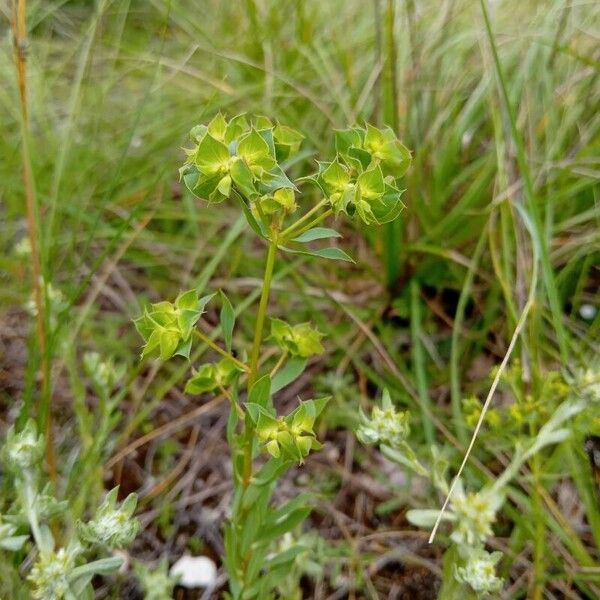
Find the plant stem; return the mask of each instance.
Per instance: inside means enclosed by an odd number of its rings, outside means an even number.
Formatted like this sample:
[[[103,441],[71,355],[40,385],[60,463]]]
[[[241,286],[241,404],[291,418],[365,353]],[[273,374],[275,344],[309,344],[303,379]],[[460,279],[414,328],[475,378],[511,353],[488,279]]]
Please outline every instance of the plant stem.
[[[47,342],[46,319],[46,302],[38,244],[39,234],[37,219],[37,206],[29,145],[29,123],[27,93],[26,64],[27,33],[26,24],[26,0],[13,0],[12,7],[13,11],[12,26],[14,44],[15,62],[19,87],[21,125],[23,178],[25,193],[28,237],[31,250],[31,268],[32,286],[36,311],[36,323],[38,350],[42,362],[41,369],[42,382],[41,401],[38,410],[39,425],[45,433],[47,450],[46,455],[49,474],[52,481],[57,480],[57,469],[51,429],[50,376],[50,353]]]
[[[329,207],[325,212],[318,216],[307,224],[303,226],[300,230],[293,232],[294,237],[296,237],[307,231],[320,223],[333,213],[333,209]]]
[[[287,358],[288,356],[288,352],[284,351],[273,368],[270,373],[270,377],[273,378],[275,374],[276,374],[283,364]]]
[[[290,225],[289,227],[282,231],[280,237],[283,238],[289,237],[289,235],[301,225],[327,203],[328,199],[324,198],[319,202],[303,216],[295,222]]]
[[[256,380],[261,343],[272,278],[277,247],[277,233],[270,242],[267,256],[264,276],[255,329],[253,344],[251,352],[250,366],[248,380],[248,388],[250,389]]]
[[[545,560],[545,530],[542,498],[540,493],[541,487],[541,466],[539,452],[531,456],[530,465],[533,477],[532,502],[532,507],[534,515],[533,532],[533,571],[531,583],[531,598],[534,600],[542,600],[544,588]],[[530,435],[533,440],[537,435],[532,425],[530,425]]]
[[[232,361],[238,367],[242,370],[247,372],[250,368],[247,365],[236,358],[233,355],[222,348],[217,344],[209,337],[200,331],[196,329],[194,333],[200,340],[212,349],[226,358]]]

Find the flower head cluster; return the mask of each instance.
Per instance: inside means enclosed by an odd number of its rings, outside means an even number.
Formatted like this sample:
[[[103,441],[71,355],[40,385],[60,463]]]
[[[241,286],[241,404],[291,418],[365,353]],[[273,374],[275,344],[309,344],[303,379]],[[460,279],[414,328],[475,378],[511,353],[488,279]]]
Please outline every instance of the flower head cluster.
[[[296,460],[301,463],[311,450],[320,449],[321,445],[317,440],[313,429],[315,421],[324,408],[328,400],[327,398],[302,402],[299,407],[286,417],[277,417],[273,410],[251,402],[246,403],[249,414],[254,424],[259,438],[264,444],[264,448],[275,458],[283,457],[290,460]]]
[[[112,549],[126,546],[133,542],[139,530],[139,521],[133,517],[137,502],[136,494],[130,494],[120,506],[116,506],[118,491],[118,487],[110,491],[102,504],[98,509],[94,519],[86,523],[78,523],[79,538],[83,541]]]
[[[501,590],[503,586],[503,580],[496,575],[496,566],[502,556],[502,552],[497,552],[489,553],[482,548],[477,548],[470,552],[464,566],[455,567],[455,577],[457,581],[468,585],[476,592],[481,595],[486,595],[490,593],[497,592]]]
[[[45,449],[44,438],[42,434],[38,435],[36,425],[33,420],[29,420],[26,425],[21,431],[17,432],[13,426],[9,429],[4,446],[2,450],[2,459],[8,469],[17,474],[30,471],[39,465],[43,457]]]
[[[405,174],[411,163],[411,152],[400,142],[390,128],[379,129],[367,124],[365,128],[357,127],[336,132],[336,144],[337,156],[335,160],[329,163],[320,163],[319,173],[313,178],[320,187],[336,213],[343,212],[351,216],[357,215],[365,224],[381,224],[394,220],[405,206],[400,199],[402,192],[398,187],[399,179]]]
[[[60,599],[65,598],[70,591],[70,582],[69,578],[75,566],[75,561],[79,551],[75,547],[71,549],[62,548],[55,552],[41,553],[37,561],[32,568],[28,578],[34,588],[33,597],[45,600],[50,599]]]
[[[382,407],[374,407],[369,419],[361,410],[360,417],[361,423],[356,433],[359,440],[363,443],[369,445],[379,444],[396,448],[403,446],[410,432],[410,414],[406,411],[397,411],[393,405],[388,390],[385,388],[382,398]]]
[[[192,193],[212,203],[220,202],[230,197],[234,188],[270,214],[281,210],[286,213],[295,211],[293,192],[295,188],[278,163],[297,153],[303,137],[300,133],[288,127],[273,123],[264,117],[259,117],[251,124],[245,115],[239,115],[228,121],[219,112],[207,126],[201,125],[194,127],[190,134],[197,146],[188,151],[188,159],[180,171],[185,184]],[[291,192],[280,193],[284,188]]]
[[[271,338],[285,351],[291,355],[305,358],[322,353],[324,349],[321,343],[322,334],[308,323],[303,323],[293,326],[280,319],[271,319]]]
[[[174,303],[166,301],[153,304],[146,308],[143,315],[134,321],[138,331],[145,341],[145,345],[142,352],[143,357],[157,352],[162,360],[166,360],[176,354],[189,357],[193,327],[202,315],[206,305],[213,295],[199,298],[197,290],[191,290],[179,294]]]
[[[192,376],[188,381],[185,388],[185,393],[196,394],[210,392],[214,390],[228,387],[234,379],[240,373],[240,369],[230,358],[225,358],[216,363],[207,363],[202,365]]]
[[[483,542],[493,533],[492,526],[496,519],[496,514],[504,500],[503,495],[489,488],[484,489],[477,493],[465,493],[460,481],[452,498],[450,516],[454,521],[454,529],[450,537],[457,543],[472,546]]]

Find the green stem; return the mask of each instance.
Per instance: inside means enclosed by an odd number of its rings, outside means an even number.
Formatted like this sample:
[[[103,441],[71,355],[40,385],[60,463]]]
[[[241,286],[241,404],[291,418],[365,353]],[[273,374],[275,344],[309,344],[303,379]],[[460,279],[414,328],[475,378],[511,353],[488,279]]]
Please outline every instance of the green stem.
[[[545,555],[546,551],[545,536],[544,509],[540,491],[541,481],[541,466],[539,454],[535,454],[531,459],[530,466],[533,476],[532,505],[534,514],[533,551],[533,575],[531,593],[532,600],[542,600],[544,588],[545,562]],[[535,433],[531,426],[530,431],[533,439],[535,439]]]
[[[298,220],[290,225],[289,227],[282,231],[280,237],[284,238],[289,237],[289,235],[314,214],[328,202],[328,199],[324,198],[318,203],[310,210]],[[293,235],[298,235],[297,233]]]
[[[270,242],[267,256],[262,288],[255,329],[253,344],[251,352],[250,365],[248,380],[248,388],[249,390],[256,381],[261,343],[272,278],[277,247],[277,234]]]
[[[237,359],[231,354],[222,348],[206,335],[197,329],[193,331],[195,336],[212,349],[226,358],[232,361],[238,367],[242,370],[248,372],[249,368],[246,364]]]
[[[329,208],[325,212],[318,216],[307,224],[302,227],[297,231],[294,231],[292,235],[295,237],[297,237],[306,231],[307,231],[320,223],[333,213],[333,209]]]
[[[276,364],[271,371],[270,374],[271,379],[272,379],[282,366],[288,356],[288,354],[287,350],[282,353],[282,354]]]

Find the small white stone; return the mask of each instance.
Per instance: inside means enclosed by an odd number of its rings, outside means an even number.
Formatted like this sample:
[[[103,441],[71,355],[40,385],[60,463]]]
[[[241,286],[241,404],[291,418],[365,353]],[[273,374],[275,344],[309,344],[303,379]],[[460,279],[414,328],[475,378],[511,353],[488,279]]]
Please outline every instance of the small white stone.
[[[193,588],[202,587],[209,588],[215,585],[217,577],[217,567],[213,560],[205,556],[201,556],[193,557],[189,555],[184,555],[171,566],[170,575],[175,577],[179,576],[179,580],[178,584],[186,588]]]
[[[590,320],[594,319],[597,313],[597,307],[591,304],[581,304],[579,311],[581,318],[586,320]]]

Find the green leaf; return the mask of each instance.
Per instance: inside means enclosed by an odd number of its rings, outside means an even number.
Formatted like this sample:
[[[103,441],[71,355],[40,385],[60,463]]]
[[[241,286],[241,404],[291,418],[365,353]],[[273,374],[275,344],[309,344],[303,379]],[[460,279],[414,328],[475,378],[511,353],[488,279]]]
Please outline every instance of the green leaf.
[[[362,144],[361,134],[359,129],[345,129],[341,130],[335,130],[335,148],[337,153],[341,155],[347,155],[350,148],[353,147],[360,147]]]
[[[267,374],[258,379],[251,388],[248,397],[248,402],[257,404],[264,408],[267,408],[271,406],[271,380],[269,375]]]
[[[160,358],[163,360],[167,360],[173,356],[179,344],[180,339],[180,335],[178,331],[164,329],[159,331],[159,340]]]
[[[252,129],[246,136],[242,138],[238,145],[237,150],[237,155],[243,157],[248,165],[254,171],[254,167],[258,167],[266,171],[268,171],[276,165],[276,161],[270,155],[270,150],[269,145],[256,129]],[[262,174],[259,170],[258,175]]]
[[[232,118],[228,123],[224,138],[224,143],[229,144],[243,135],[249,129],[249,125],[244,113],[243,113]]]
[[[266,231],[263,224],[256,220],[250,209],[246,203],[243,198],[238,195],[237,197],[245,217],[252,230],[263,239],[268,239]]]
[[[220,141],[224,141],[225,136],[227,129],[227,122],[223,115],[219,112],[211,121],[207,126],[208,132],[212,136],[216,139]]]
[[[174,356],[181,356],[189,360],[192,344],[192,338],[191,335],[187,341],[182,341],[179,345],[177,349],[174,354]]]
[[[366,171],[358,177],[358,185],[361,191],[362,198],[369,200],[380,198],[385,193],[385,184],[382,171],[379,165]]]
[[[199,370],[194,373],[187,383],[184,389],[185,393],[194,394],[199,394],[211,391],[216,388],[216,376],[214,364],[210,363],[201,366]]]
[[[200,313],[201,314],[203,314],[205,308],[208,303],[216,294],[216,292],[213,292],[213,293],[206,295],[202,297],[198,300],[197,309]]]
[[[326,191],[329,195],[336,192],[343,192],[350,180],[350,176],[346,168],[336,160],[328,165],[323,171],[320,176]]]
[[[274,376],[271,383],[271,393],[273,394],[285,387],[297,379],[305,370],[307,359],[299,357],[294,357],[286,363],[286,365],[279,371]]]
[[[353,263],[356,263],[351,257],[342,250],[336,247],[326,248],[314,250],[298,250],[280,246],[280,249],[289,253],[311,256],[333,260],[340,260]]]
[[[248,198],[251,198],[257,194],[254,184],[254,177],[249,167],[244,160],[237,158],[231,163],[230,170],[231,177],[240,191]]]
[[[288,188],[297,192],[298,190],[294,183],[290,180],[282,169],[276,164],[268,173],[264,173],[261,179],[261,186],[267,191],[273,193],[278,190],[284,188]]]
[[[329,238],[342,238],[341,234],[334,230],[334,229],[322,227],[315,227],[303,233],[299,236],[293,239],[294,242],[306,243],[311,241]]]
[[[309,507],[303,507],[294,510],[286,514],[274,523],[265,524],[261,531],[257,541],[267,542],[272,541],[291,531],[305,521],[312,509]]]
[[[366,131],[364,143],[364,146],[366,150],[373,154],[379,151],[383,146],[385,142],[385,139],[382,131],[375,127],[370,124],[366,124]]]
[[[230,158],[230,154],[226,145],[216,139],[207,132],[199,143],[195,159],[195,163],[201,173],[206,176],[213,175],[226,172],[228,163]]]
[[[100,575],[109,574],[119,569],[123,563],[123,558],[119,557],[109,557],[96,560],[74,568],[69,575],[69,579],[73,581],[83,576],[86,576],[90,574],[95,574]]]
[[[183,310],[186,309],[194,311],[198,309],[198,294],[197,290],[193,289],[188,291],[180,293],[177,297],[175,301],[175,306],[179,309]]]
[[[232,343],[233,331],[235,323],[235,312],[229,300],[222,290],[220,291],[222,306],[220,314],[220,322],[227,351],[231,353],[232,347]]]

